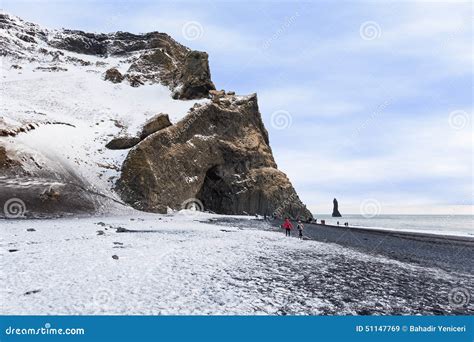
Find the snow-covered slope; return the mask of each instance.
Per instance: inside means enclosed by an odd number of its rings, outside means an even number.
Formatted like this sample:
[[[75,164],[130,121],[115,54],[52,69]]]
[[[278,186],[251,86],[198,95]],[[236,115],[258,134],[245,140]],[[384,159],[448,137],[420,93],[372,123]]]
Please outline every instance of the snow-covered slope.
[[[113,56],[109,54],[101,56],[81,54],[53,47],[52,43],[65,39],[63,31],[43,29],[36,25],[27,23],[16,17],[3,15],[3,25],[0,31],[1,62],[0,105],[0,130],[15,127],[35,127],[27,132],[11,136],[0,137],[0,144],[13,159],[19,150],[26,149],[32,152],[33,158],[21,161],[25,167],[35,168],[35,159],[42,157],[59,163],[97,191],[116,198],[113,192],[113,186],[128,150],[109,150],[104,147],[114,136],[135,135],[148,118],[160,112],[169,114],[172,121],[178,122],[196,102],[204,102],[208,100],[173,100],[171,88],[156,82],[146,82],[138,87],[132,87],[129,82],[115,83],[104,80],[106,69],[115,68],[124,74],[143,51],[139,50]]]
[[[42,62],[24,64],[20,70],[11,68],[14,62],[7,57],[2,57],[1,105],[0,109],[1,117],[23,123],[35,123],[40,125],[36,130],[4,140],[34,147],[48,154],[54,154],[63,161],[72,163],[78,173],[94,184],[99,184],[109,170],[119,170],[127,151],[113,151],[105,148],[105,144],[115,135],[135,135],[148,118],[160,112],[168,113],[172,121],[179,121],[196,101],[173,100],[169,88],[159,84],[149,84],[136,88],[126,84],[115,84],[103,80],[103,74],[108,66],[120,66],[121,60],[117,58],[103,58],[104,66],[78,66],[65,63],[54,63],[59,67],[67,69],[67,71],[53,72],[37,71]],[[47,122],[61,122],[69,125],[42,125]]]

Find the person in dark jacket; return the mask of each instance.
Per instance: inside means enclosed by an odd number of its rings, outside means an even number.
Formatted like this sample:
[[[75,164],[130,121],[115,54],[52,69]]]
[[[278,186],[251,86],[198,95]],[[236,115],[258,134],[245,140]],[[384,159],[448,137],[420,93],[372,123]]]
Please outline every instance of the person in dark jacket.
[[[297,227],[299,234],[299,238],[302,239],[303,237],[303,233],[304,227],[303,223],[299,220],[297,226]]]
[[[285,230],[285,236],[291,236],[291,230],[293,227],[293,226],[288,217],[287,217],[282,225],[282,226]]]

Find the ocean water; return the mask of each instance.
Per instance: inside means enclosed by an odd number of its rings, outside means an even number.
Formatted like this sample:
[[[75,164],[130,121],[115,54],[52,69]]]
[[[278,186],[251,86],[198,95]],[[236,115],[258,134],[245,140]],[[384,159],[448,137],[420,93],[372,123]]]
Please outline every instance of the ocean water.
[[[321,219],[326,220],[326,224],[332,224],[336,225],[338,220],[342,226],[347,221],[351,227],[384,228],[394,230],[430,233],[452,235],[474,236],[474,215],[380,215],[370,218],[365,217],[361,215],[344,215],[340,218],[334,218],[329,215],[315,215],[319,223]]]

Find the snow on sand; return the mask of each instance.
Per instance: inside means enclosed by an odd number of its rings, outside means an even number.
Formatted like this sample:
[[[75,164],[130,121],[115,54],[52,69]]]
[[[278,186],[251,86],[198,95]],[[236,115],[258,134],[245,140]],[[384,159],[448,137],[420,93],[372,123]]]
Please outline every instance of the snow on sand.
[[[1,220],[2,232],[0,244],[1,314],[306,314],[360,314],[367,310],[373,313],[396,313],[433,312],[423,307],[423,301],[427,300],[444,312],[450,312],[446,297],[448,289],[459,280],[437,269],[424,269],[383,258],[366,255],[337,245],[286,238],[279,232],[251,228],[253,222],[249,219],[249,228],[207,223],[211,215],[182,212],[172,215],[157,215],[136,212],[127,216],[101,217],[49,220]],[[144,232],[116,232],[117,227]],[[424,293],[429,297],[418,297]]]

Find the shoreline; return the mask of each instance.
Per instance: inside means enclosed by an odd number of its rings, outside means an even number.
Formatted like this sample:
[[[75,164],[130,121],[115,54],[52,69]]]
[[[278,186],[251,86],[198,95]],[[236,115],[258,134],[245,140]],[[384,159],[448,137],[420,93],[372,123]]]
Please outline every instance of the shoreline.
[[[396,231],[392,229],[378,229],[315,224],[316,223],[305,223],[304,238],[322,242],[333,243],[369,254],[380,255],[403,262],[412,263],[424,267],[437,267],[450,272],[456,272],[474,274],[474,239],[469,237],[400,231]],[[283,235],[283,229],[279,228],[282,221],[278,220],[268,221],[271,226],[281,230]],[[297,237],[296,224],[291,236]]]
[[[324,227],[337,228],[362,231],[373,233],[389,234],[389,235],[409,237],[415,239],[424,239],[433,241],[438,240],[441,242],[445,242],[448,240],[452,242],[460,243],[464,243],[471,246],[474,246],[474,236],[451,234],[420,232],[405,230],[398,230],[394,228],[373,227],[353,226],[334,225],[330,224],[310,223],[305,223],[305,225],[312,225]]]

